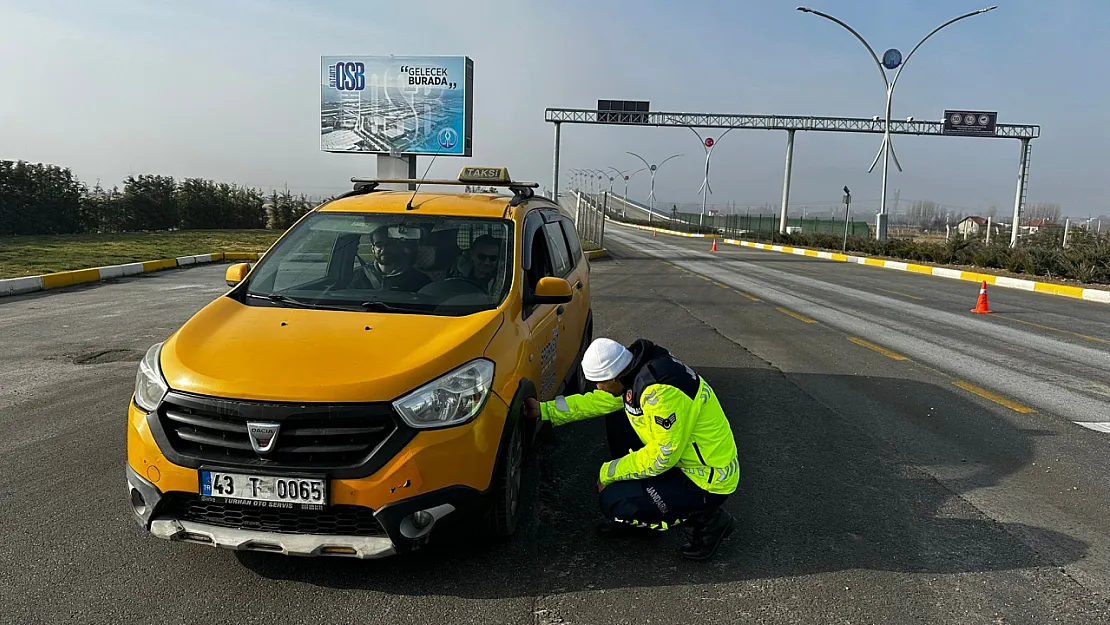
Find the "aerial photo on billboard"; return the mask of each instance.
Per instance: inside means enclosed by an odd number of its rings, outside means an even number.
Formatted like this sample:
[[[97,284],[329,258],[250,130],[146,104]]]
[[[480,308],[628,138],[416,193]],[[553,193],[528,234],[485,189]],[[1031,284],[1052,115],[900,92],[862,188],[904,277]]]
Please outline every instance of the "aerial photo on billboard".
[[[323,56],[321,60],[321,150],[329,152],[405,155],[433,155],[472,156],[473,61],[466,56],[435,56],[413,57],[389,56]]]

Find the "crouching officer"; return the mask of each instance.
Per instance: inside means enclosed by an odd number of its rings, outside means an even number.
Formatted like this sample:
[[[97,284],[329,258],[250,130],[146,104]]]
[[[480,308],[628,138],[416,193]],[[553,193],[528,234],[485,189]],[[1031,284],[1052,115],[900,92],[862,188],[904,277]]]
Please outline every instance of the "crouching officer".
[[[550,402],[527,401],[526,416],[551,422],[555,426],[605,416],[612,460],[603,464],[599,472],[600,507],[607,520],[597,528],[605,536],[661,532],[680,524],[691,529],[689,542],[681,548],[681,556],[694,560],[709,559],[733,529],[733,518],[720,506],[738,486],[740,470],[735,441],[727,419],[712,388],[689,367],[675,358],[664,348],[641,338],[627,348],[612,340],[600,337],[587,348],[582,363],[584,377],[597,385],[598,390],[579,395],[561,396]]]

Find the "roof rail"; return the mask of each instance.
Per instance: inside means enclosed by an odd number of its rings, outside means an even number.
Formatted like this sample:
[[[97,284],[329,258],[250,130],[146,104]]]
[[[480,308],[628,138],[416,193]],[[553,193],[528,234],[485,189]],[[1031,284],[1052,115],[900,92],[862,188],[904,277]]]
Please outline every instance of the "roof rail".
[[[515,206],[535,196],[534,190],[540,186],[538,182],[512,180],[506,168],[464,167],[458,179],[385,179],[352,177],[353,190],[341,196],[346,197],[375,192],[381,184],[413,185],[470,186],[474,185],[507,188],[515,194],[510,201],[510,206]]]

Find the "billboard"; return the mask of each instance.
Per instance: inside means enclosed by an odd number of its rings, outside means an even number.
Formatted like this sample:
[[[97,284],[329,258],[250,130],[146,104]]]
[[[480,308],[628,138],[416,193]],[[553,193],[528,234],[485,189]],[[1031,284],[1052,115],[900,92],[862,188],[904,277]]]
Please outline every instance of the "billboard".
[[[372,154],[472,156],[473,63],[470,58],[461,56],[404,57],[399,56],[321,56],[321,149],[327,152]]]
[[[992,136],[996,134],[997,112],[988,111],[945,110],[942,134],[964,136]]]

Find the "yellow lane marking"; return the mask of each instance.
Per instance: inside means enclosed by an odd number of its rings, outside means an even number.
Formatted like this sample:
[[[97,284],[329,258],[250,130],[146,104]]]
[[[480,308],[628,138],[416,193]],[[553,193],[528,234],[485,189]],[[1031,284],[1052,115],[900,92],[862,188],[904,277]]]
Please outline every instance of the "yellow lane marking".
[[[735,291],[744,297],[754,302],[758,302],[762,300],[750,294],[735,288]]]
[[[780,312],[796,319],[805,323],[810,324],[817,323],[817,321],[795,312],[785,308],[781,307],[775,308]]]
[[[877,290],[892,294],[897,295],[908,298],[917,300],[921,300],[925,298],[896,291],[881,288],[877,288]]]
[[[698,277],[706,281],[712,281],[712,279],[706,276],[698,274]]]
[[[1027,414],[1036,413],[1034,409],[1023,405],[966,382],[960,381],[954,381],[953,384],[967,391],[1020,413]]]
[[[904,361],[909,360],[909,358],[879,345],[858,337],[851,336],[847,339],[856,344],[881,354],[887,357],[895,360]]]
[[[1110,340],[1082,334],[1060,329],[1048,326],[1015,318],[1001,314],[995,314],[994,316],[1041,329],[1052,331],[1080,338],[1087,340],[1104,344],[1110,344]]]
[[[715,282],[716,285],[722,288],[727,289],[729,289],[732,288],[727,285],[719,282]]]

